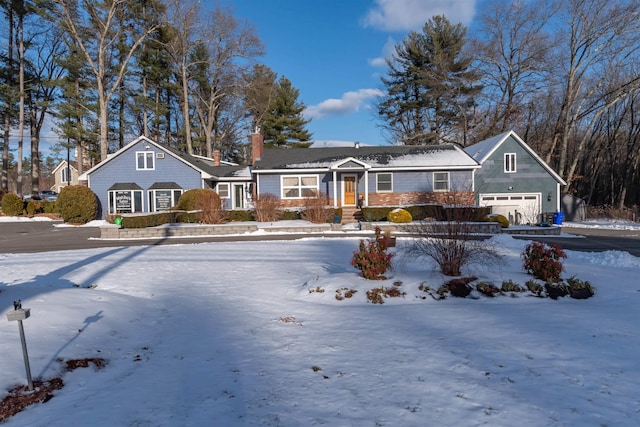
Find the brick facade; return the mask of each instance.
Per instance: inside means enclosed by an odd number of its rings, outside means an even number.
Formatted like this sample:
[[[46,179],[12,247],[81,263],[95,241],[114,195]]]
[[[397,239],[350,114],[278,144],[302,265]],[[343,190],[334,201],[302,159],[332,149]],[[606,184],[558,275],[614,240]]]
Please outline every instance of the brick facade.
[[[403,206],[433,204],[444,205],[458,205],[467,206],[475,204],[475,196],[473,192],[407,192],[403,193],[373,193],[369,194],[369,206]],[[305,203],[304,199],[285,199],[280,201],[281,207],[287,209],[304,207]],[[329,198],[328,205],[333,207],[333,199]],[[340,206],[340,199],[337,206]]]
[[[396,206],[419,205],[429,204],[450,205],[475,205],[475,197],[473,192],[407,192],[405,193],[373,193],[369,194],[369,206]]]

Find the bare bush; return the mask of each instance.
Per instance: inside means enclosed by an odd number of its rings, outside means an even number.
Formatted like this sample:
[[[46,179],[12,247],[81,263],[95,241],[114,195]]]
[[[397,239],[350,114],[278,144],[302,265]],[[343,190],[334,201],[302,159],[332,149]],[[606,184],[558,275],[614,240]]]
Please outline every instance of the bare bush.
[[[265,193],[258,196],[254,202],[254,217],[259,222],[270,222],[278,220],[281,214],[280,209],[280,199],[275,194],[269,193]]]
[[[200,211],[198,215],[202,224],[221,224],[226,221],[227,213],[222,207],[222,202],[219,195],[215,191],[207,189],[202,189],[201,197],[197,201],[197,208]]]
[[[316,192],[313,196],[305,198],[303,205],[304,208],[301,214],[302,218],[313,223],[324,223],[331,222],[335,214],[335,210],[329,206],[329,199],[327,194],[320,192]]]
[[[417,259],[427,255],[435,261],[444,275],[451,276],[460,276],[462,267],[472,262],[497,263],[500,259],[499,254],[490,242],[472,234],[472,222],[477,221],[478,210],[471,206],[454,206],[445,208],[445,221],[426,221],[416,222],[411,229],[417,237],[405,250],[405,255],[412,259]]]

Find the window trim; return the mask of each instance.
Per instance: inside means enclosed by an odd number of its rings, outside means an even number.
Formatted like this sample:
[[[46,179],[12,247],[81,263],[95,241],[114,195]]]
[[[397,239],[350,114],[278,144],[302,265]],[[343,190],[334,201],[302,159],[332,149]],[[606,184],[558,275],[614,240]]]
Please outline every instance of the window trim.
[[[154,151],[144,150],[146,151],[136,151],[136,170],[142,171],[155,170],[155,155]],[[145,167],[140,167],[140,160],[141,156],[144,166]],[[149,167],[149,162],[151,164]]]
[[[171,196],[171,204],[170,208],[176,206],[179,198],[184,192],[184,189],[159,188],[155,188],[147,190],[148,196],[149,208],[149,212],[165,212],[168,210],[159,210],[157,207],[157,191],[169,191]]]
[[[231,187],[229,182],[218,182],[216,185],[216,192],[222,200],[223,199],[227,199],[231,198]],[[226,188],[226,196],[222,195],[219,190],[221,186],[225,186]]]
[[[66,176],[68,175],[72,176],[72,174],[70,168],[66,167],[63,167],[61,170],[61,177],[60,175],[61,181],[59,182],[64,183],[66,183],[71,184],[72,180],[68,177]]]
[[[109,214],[132,213],[140,212],[144,212],[144,191],[137,189],[131,189],[129,190],[108,190],[107,194],[108,196],[108,208]],[[116,193],[126,193],[126,192],[130,193],[131,206],[129,210],[124,210],[118,211],[116,206],[115,199]],[[139,206],[136,206],[137,202],[139,202]],[[135,197],[137,193],[138,197]]]
[[[280,187],[281,199],[286,200],[299,200],[309,198],[309,197],[303,195],[303,191],[310,189],[314,191],[316,195],[319,193],[320,177],[316,174],[303,174],[299,175],[280,175]],[[288,178],[298,178],[298,184],[295,186],[285,186],[284,181]],[[316,183],[314,186],[306,185],[302,185],[303,178],[314,178]],[[298,196],[294,197],[286,197],[286,191],[291,189],[298,189]]]
[[[379,193],[392,193],[393,191],[393,173],[389,172],[380,172],[376,173],[376,192]],[[379,178],[384,175],[388,175],[390,179],[389,180],[388,185],[389,183],[389,189],[380,189],[380,182]],[[387,184],[387,182],[383,182],[383,184]]]
[[[432,175],[433,183],[433,191],[436,192],[446,192],[450,191],[450,173],[447,171],[441,171],[439,172],[433,172],[433,177]],[[436,188],[436,183],[444,183],[445,181],[445,180],[441,179],[436,179],[436,174],[442,174],[446,175],[446,183],[446,189],[442,189]]]
[[[512,153],[505,153],[504,156],[504,173],[516,173],[517,171],[517,160],[516,153],[510,152]]]

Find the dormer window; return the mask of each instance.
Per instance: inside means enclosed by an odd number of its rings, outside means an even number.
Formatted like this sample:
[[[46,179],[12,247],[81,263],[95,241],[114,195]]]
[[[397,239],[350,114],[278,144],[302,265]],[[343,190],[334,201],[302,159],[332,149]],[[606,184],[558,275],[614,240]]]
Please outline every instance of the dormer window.
[[[505,153],[504,156],[504,172],[507,173],[515,173],[517,169],[516,166],[516,153]]]

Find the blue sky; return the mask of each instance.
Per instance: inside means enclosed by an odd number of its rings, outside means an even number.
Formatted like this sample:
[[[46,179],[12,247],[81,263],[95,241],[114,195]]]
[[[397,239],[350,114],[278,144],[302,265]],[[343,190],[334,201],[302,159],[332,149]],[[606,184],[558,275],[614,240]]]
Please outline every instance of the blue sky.
[[[385,74],[384,58],[391,54],[395,45],[411,30],[420,31],[425,22],[433,16],[443,14],[452,22],[470,26],[476,13],[478,0],[225,0],[223,4],[230,6],[238,19],[245,19],[253,24],[266,49],[266,55],[259,60],[280,75],[285,75],[300,92],[299,99],[308,107],[304,115],[312,121],[307,125],[315,141],[358,141],[364,144],[379,145],[387,143],[377,124],[372,105],[382,88],[380,77]]]

